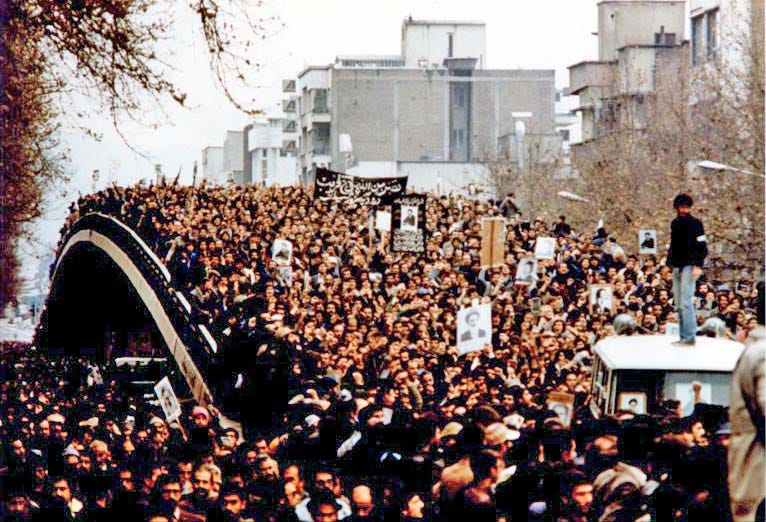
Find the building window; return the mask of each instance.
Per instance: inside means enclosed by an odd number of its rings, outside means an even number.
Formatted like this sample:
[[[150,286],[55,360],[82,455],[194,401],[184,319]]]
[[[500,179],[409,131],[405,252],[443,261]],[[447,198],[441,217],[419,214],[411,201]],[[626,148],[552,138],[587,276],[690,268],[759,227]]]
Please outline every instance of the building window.
[[[562,129],[558,131],[558,132],[564,142],[569,142],[570,140],[570,130],[568,129]]]
[[[696,17],[692,18],[691,26],[692,34],[691,42],[692,46],[691,52],[692,64],[697,65],[702,62],[704,45],[704,14]]]
[[[698,65],[706,61],[714,58],[718,52],[720,43],[719,24],[719,10],[715,8],[693,18],[691,23],[692,35],[692,47],[691,51],[692,65]]]
[[[460,108],[464,107],[465,101],[464,96],[464,92],[462,88],[457,88],[453,90],[454,96],[454,103],[456,107],[460,107]]]
[[[669,33],[661,32],[659,33],[655,33],[655,45],[662,46],[674,46],[676,42],[676,33]]]
[[[454,43],[454,33],[448,33],[448,57],[451,58],[453,57]]]
[[[261,161],[261,179],[266,180],[268,176],[268,162],[267,158],[264,157]],[[266,151],[264,151],[265,155]]]
[[[718,9],[714,9],[706,13],[706,29],[707,57],[712,58],[718,50],[718,39],[719,35],[718,26]]]
[[[314,93],[314,103],[313,108],[314,112],[321,113],[328,112],[327,100],[328,94],[328,89],[316,89]]]
[[[453,149],[457,150],[462,149],[464,145],[465,133],[464,129],[452,129],[452,143]]]

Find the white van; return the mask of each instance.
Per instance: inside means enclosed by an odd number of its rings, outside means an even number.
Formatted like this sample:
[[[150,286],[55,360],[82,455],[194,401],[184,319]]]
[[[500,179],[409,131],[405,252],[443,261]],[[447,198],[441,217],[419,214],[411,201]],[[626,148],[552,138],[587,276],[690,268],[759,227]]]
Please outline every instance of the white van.
[[[592,383],[590,396],[590,410],[596,418],[614,413],[619,410],[631,411],[637,414],[653,414],[663,401],[674,399],[680,401],[683,416],[691,414],[697,402],[728,406],[730,389],[731,374],[744,348],[743,344],[719,338],[697,337],[695,346],[675,346],[671,343],[678,337],[665,335],[610,336],[597,343],[593,350]]]

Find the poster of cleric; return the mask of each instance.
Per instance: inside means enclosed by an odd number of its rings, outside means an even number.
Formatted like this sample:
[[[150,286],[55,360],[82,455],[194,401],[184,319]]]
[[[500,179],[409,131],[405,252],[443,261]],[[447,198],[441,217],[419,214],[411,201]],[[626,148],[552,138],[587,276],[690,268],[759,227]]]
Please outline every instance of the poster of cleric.
[[[426,245],[426,196],[411,194],[397,197],[392,202],[393,215],[392,220],[392,251],[401,252],[425,253]]]
[[[457,345],[461,355],[474,351],[480,350],[484,348],[485,344],[490,343],[492,338],[491,305],[487,304],[477,305],[467,308],[460,309],[457,314]]]
[[[323,201],[344,202],[352,206],[366,205],[373,206],[391,204],[393,199],[405,192],[408,177],[376,178],[365,178],[343,174],[322,168],[317,168],[314,197]]]

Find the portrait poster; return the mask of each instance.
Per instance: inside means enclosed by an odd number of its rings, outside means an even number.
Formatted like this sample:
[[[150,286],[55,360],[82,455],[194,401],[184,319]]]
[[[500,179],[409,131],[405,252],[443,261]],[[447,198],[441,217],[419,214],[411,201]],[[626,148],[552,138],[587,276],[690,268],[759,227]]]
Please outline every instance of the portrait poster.
[[[554,259],[556,243],[556,239],[551,237],[540,237],[536,239],[535,248],[535,259]]]
[[[272,259],[280,266],[288,266],[291,264],[292,260],[293,245],[289,240],[283,239],[275,239],[272,249]]]
[[[291,288],[293,284],[293,272],[291,266],[282,266],[278,268],[279,279],[282,281],[284,288]]]
[[[400,229],[406,231],[413,231],[417,230],[418,226],[418,207],[414,205],[401,205],[401,212]]]
[[[499,266],[503,264],[505,260],[505,219],[501,217],[495,218],[486,218],[482,219],[482,227],[481,232],[482,236],[481,247],[481,268],[490,268]]]
[[[467,308],[460,309],[457,314],[457,337],[458,349],[462,355],[474,351],[482,350],[486,343],[491,343],[492,330],[491,315],[491,303],[478,305]]]
[[[588,287],[589,293],[589,302],[592,314],[611,314],[613,311],[613,290],[611,285],[605,284],[595,284]]]
[[[154,387],[154,390],[159,400],[160,405],[167,421],[170,422],[180,417],[181,413],[181,407],[168,377],[164,376]]]
[[[377,210],[375,218],[375,228],[381,231],[390,232],[391,228],[391,223],[392,217],[391,212],[381,210]]]
[[[537,272],[538,270],[538,260],[533,257],[525,257],[518,261],[515,276],[515,283],[522,285],[536,285],[538,278]]]
[[[678,337],[680,336],[680,327],[679,323],[673,322],[667,322],[665,325],[665,335],[669,336]]]
[[[546,403],[547,409],[556,413],[564,426],[568,428],[571,424],[573,416],[574,406],[574,395],[569,393],[559,392],[552,392],[548,394]]]
[[[314,197],[323,201],[344,202],[353,205],[363,205],[376,206],[384,204],[390,204],[394,197],[404,194],[408,180],[407,176],[386,178],[364,178],[343,174],[322,168],[317,168]]]
[[[618,396],[618,409],[631,412],[638,415],[642,415],[647,414],[647,396],[645,392],[621,392]]]
[[[426,241],[426,202],[427,198],[425,195],[409,194],[410,195],[399,196],[394,199],[392,205],[392,220],[391,224],[392,234],[392,252],[404,252],[425,253]]]
[[[639,247],[639,254],[657,254],[657,231],[652,229],[648,229],[646,230],[640,230],[638,235]]]

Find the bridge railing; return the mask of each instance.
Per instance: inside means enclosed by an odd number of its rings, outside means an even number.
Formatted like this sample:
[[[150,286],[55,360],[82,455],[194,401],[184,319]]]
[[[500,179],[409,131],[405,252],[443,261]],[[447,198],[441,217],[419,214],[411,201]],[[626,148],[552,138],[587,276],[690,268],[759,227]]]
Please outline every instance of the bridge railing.
[[[203,325],[198,325],[192,320],[191,308],[187,299],[174,288],[171,274],[157,256],[134,230],[114,217],[99,213],[89,213],[74,223],[64,240],[63,245],[75,234],[84,230],[91,230],[106,236],[128,255],[154,291],[178,336],[186,347],[193,361],[203,376],[207,376],[215,360],[217,345],[214,339]]]

